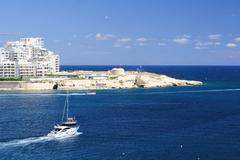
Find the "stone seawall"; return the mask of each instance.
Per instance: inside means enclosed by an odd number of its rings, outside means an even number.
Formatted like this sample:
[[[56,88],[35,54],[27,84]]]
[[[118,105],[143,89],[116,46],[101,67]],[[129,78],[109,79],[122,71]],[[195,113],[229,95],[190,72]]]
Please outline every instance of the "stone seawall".
[[[14,81],[1,81],[0,84],[0,90],[10,90],[15,89],[21,87],[19,86],[20,84],[17,80],[16,82]]]
[[[37,82],[39,83],[34,83],[22,81],[1,81],[0,84],[0,90],[52,90],[53,88],[54,83],[53,85],[53,83],[48,83],[50,82],[45,83]]]

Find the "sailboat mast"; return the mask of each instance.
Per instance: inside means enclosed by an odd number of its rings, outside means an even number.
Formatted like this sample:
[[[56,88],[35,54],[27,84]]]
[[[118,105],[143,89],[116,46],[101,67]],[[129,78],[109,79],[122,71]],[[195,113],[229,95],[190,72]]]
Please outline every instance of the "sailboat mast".
[[[67,102],[67,97],[65,100],[64,107],[62,115],[62,123],[64,120],[66,110]]]
[[[66,115],[66,120],[68,117],[68,110],[69,106],[69,102],[68,98],[69,100],[68,96],[68,92],[67,91],[66,99],[65,100],[63,112],[62,117],[62,122],[63,122]]]

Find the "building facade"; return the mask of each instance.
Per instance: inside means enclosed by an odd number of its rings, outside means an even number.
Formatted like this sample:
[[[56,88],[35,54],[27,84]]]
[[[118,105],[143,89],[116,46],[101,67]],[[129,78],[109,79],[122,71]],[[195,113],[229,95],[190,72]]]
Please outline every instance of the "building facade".
[[[45,75],[59,72],[60,65],[59,67],[60,60],[58,55],[53,52],[48,50],[49,49],[44,48],[44,44],[42,38],[23,38],[18,41],[10,41],[6,42],[3,48],[0,48],[0,77],[4,77],[5,78],[10,77],[14,78],[25,77],[36,77],[45,76]]]

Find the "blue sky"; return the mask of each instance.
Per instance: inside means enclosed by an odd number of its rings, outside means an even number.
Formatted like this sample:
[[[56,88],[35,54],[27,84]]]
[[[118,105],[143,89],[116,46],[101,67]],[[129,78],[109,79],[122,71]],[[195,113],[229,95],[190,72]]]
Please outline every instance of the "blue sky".
[[[175,0],[71,0],[9,0],[0,2],[0,45],[2,46],[6,40],[15,40],[25,37],[43,37],[45,41],[45,46],[61,56],[61,64],[96,65],[108,65],[112,64],[123,65],[186,65],[240,65],[240,1],[236,0]]]

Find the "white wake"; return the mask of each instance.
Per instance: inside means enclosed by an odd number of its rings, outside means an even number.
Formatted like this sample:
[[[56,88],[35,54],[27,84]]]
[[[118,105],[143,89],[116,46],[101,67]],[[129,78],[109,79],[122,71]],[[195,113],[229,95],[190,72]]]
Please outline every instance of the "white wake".
[[[23,139],[18,139],[5,142],[0,142],[0,149],[6,148],[9,147],[13,147],[24,146],[35,143],[41,143],[52,140],[54,139],[46,136],[41,136],[43,137],[31,137]]]
[[[12,147],[20,147],[25,146],[36,143],[42,143],[50,141],[60,141],[64,140],[68,138],[74,137],[78,135],[82,134],[82,132],[78,132],[73,136],[58,138],[50,137],[46,136],[38,137],[31,137],[23,139],[17,139],[5,142],[0,142],[0,149],[2,149]]]

